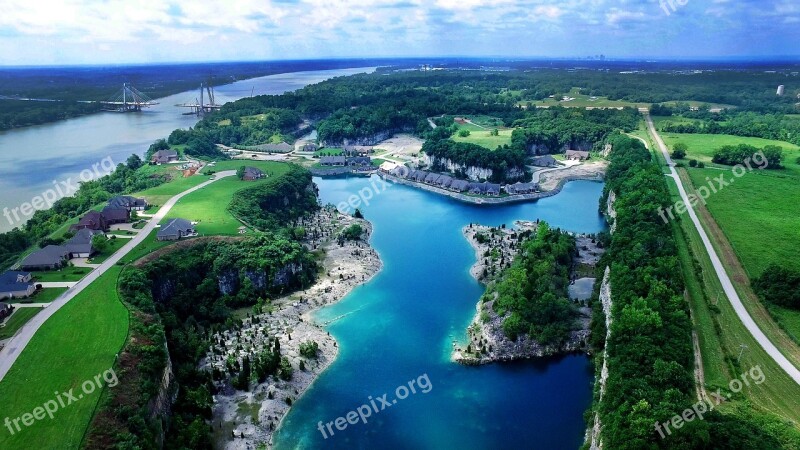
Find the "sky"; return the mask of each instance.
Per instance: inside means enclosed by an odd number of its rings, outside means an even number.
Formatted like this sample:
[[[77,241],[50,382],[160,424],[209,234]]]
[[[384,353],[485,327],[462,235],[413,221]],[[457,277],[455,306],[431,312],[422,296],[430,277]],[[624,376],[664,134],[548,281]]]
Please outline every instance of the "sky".
[[[103,64],[193,61],[222,61],[372,57],[479,56],[572,58],[604,54],[611,58],[688,59],[719,57],[763,57],[799,55],[795,44],[800,41],[800,0],[345,0],[0,0],[0,65]]]

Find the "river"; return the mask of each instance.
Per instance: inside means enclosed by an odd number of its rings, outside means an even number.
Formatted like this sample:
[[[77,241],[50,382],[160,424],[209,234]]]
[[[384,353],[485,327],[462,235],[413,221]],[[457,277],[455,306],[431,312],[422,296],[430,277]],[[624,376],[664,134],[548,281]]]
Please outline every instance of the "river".
[[[369,206],[362,207],[365,218],[375,224],[371,242],[383,259],[384,269],[369,282],[355,289],[344,300],[317,312],[314,319],[323,322],[338,318],[325,328],[340,342],[339,357],[292,407],[276,437],[276,448],[407,449],[577,449],[582,443],[585,427],[582,415],[591,403],[593,373],[590,360],[585,354],[468,368],[449,361],[453,340],[462,341],[483,288],[468,274],[476,256],[460,230],[469,223],[510,226],[515,219],[544,219],[553,226],[576,232],[599,232],[606,226],[597,209],[603,183],[581,181],[568,183],[558,195],[529,203],[490,206],[471,205],[408,186],[394,185],[373,198]],[[325,424],[386,393],[391,401],[398,387],[425,375],[430,382],[429,393],[418,392],[367,419],[325,438],[317,428],[320,421]],[[364,177],[328,179],[315,178],[323,203],[337,204],[371,183]]]
[[[198,120],[196,116],[182,114],[189,109],[173,106],[178,103],[193,102],[199,97],[198,91],[188,91],[156,100],[160,104],[137,113],[100,113],[53,123],[0,132],[0,211],[17,207],[53,187],[53,183],[79,180],[79,173],[106,158],[110,158],[115,164],[124,163],[131,154],[144,155],[149,145],[158,138],[166,138],[174,129],[192,127]],[[334,77],[374,71],[375,67],[285,73],[244,80],[214,88],[216,102],[220,104],[252,95],[280,94]],[[0,216],[0,232],[5,232],[25,222],[16,220]]]

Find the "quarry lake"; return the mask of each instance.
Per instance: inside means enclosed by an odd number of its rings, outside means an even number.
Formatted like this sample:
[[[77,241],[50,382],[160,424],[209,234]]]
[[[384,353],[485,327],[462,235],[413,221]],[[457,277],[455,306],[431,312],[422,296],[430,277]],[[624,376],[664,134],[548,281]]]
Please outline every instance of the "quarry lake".
[[[577,181],[568,183],[558,195],[528,203],[488,206],[468,204],[403,185],[392,185],[361,208],[365,218],[375,224],[371,242],[383,259],[384,267],[371,281],[357,288],[338,303],[318,311],[314,317],[339,341],[340,355],[292,407],[275,439],[276,448],[409,449],[467,448],[472,449],[576,449],[583,443],[585,428],[583,414],[591,403],[593,372],[589,358],[581,354],[523,362],[467,367],[449,361],[453,340],[462,341],[483,287],[468,274],[476,255],[460,231],[468,223],[511,226],[514,220],[545,220],[553,226],[575,232],[595,233],[605,229],[605,222],[597,211],[603,183]],[[318,428],[318,422],[328,423],[386,394],[390,403],[398,387],[426,375],[432,386],[427,393],[417,392],[360,422],[325,438]],[[370,185],[371,179],[361,177],[316,179],[322,203],[336,204]]]
[[[192,102],[199,96],[197,91],[188,91],[158,99],[158,105],[138,113],[100,113],[58,122],[0,132],[0,210],[14,208],[53,187],[54,182],[65,181],[71,177],[74,183],[82,170],[88,169],[105,158],[111,158],[114,164],[124,163],[131,154],[144,155],[149,145],[157,139],[166,138],[174,129],[191,127],[198,121],[197,116],[182,114],[187,111],[174,104]],[[373,71],[374,67],[310,71],[279,74],[244,80],[215,88],[215,101],[220,104],[252,95],[280,94],[331,78]],[[8,231],[15,226],[21,226],[25,221],[12,223],[3,217],[0,221],[0,232]]]

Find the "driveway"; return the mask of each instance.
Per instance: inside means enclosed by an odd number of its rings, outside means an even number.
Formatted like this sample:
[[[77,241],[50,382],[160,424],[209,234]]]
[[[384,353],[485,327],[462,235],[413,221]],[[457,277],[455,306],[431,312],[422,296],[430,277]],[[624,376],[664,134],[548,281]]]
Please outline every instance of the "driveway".
[[[143,227],[138,235],[132,239],[94,270],[60,296],[22,327],[12,339],[6,343],[5,347],[0,350],[0,381],[4,378],[8,371],[42,324],[78,294],[101,276],[143,241],[156,226],[167,214],[180,198],[223,178],[235,175],[234,169],[217,173],[214,179],[209,180],[172,197],[154,214],[152,219]]]
[[[652,119],[648,113],[644,115],[651,135],[662,153],[670,169],[668,176],[674,179],[689,215],[702,241],[725,293],[738,316],[752,336],[767,353],[796,383],[800,384],[800,370],[791,363],[769,339],[761,330],[747,311],[726,272],[722,263],[691,205],[681,180],[674,167],[674,163],[671,159],[667,147],[655,128]]]

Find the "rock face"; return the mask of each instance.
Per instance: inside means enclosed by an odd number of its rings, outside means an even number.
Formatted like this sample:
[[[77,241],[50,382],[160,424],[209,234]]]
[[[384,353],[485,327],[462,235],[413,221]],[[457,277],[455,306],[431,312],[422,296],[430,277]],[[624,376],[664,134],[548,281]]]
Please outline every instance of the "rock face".
[[[376,145],[380,142],[390,138],[395,134],[400,133],[404,133],[413,131],[413,128],[401,128],[394,130],[377,133],[367,136],[355,138],[345,138],[339,141],[327,140],[322,141],[322,145],[329,147],[338,147],[347,145],[368,146]]]
[[[557,148],[551,148],[545,144],[528,144],[526,147],[527,151],[532,155],[541,155],[565,152],[567,150],[571,150],[592,151],[594,144],[592,141],[575,141]]]
[[[606,207],[606,214],[609,219],[610,224],[610,232],[613,233],[616,227],[616,212],[613,205],[615,201],[616,197],[615,193],[612,191],[610,191],[608,197]]]
[[[454,163],[450,159],[438,158],[425,154],[421,157],[425,164],[432,167],[437,165],[444,168],[448,171],[454,173],[459,172],[463,172],[469,180],[473,181],[488,180],[493,174],[493,170],[486,168],[474,166],[467,166]],[[508,179],[516,179],[524,177],[524,171],[519,168],[509,168],[507,176]]]
[[[611,311],[612,305],[610,279],[610,268],[606,266],[599,296],[605,317],[606,325],[606,343],[610,337],[611,333],[612,316]],[[599,415],[595,412],[593,428],[591,428],[590,445],[590,449],[595,450],[599,450],[603,448],[600,433],[602,426]],[[598,382],[599,388],[599,400],[601,402],[606,388],[606,381],[608,377],[607,356],[606,350],[603,351],[603,364]]]
[[[170,356],[165,342],[166,364],[164,368],[157,393],[148,403],[149,419],[152,421],[157,418],[168,419],[171,415],[171,407],[177,398],[178,392],[178,386],[175,380]],[[159,447],[163,447],[164,434],[165,430],[161,430],[158,436]]]

